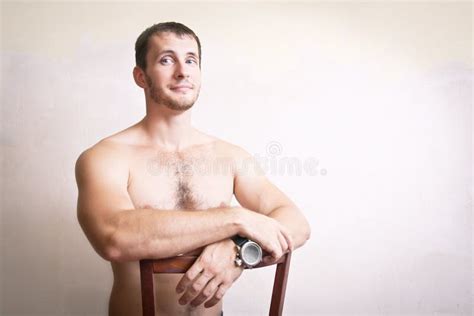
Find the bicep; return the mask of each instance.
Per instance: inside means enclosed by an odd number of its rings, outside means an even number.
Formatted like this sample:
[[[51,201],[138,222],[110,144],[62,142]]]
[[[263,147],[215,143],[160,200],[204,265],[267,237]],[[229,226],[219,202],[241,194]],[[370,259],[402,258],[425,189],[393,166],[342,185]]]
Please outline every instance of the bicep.
[[[117,160],[111,159],[106,152],[92,149],[85,152],[80,156],[76,164],[76,178],[78,189],[77,217],[82,229],[90,242],[99,255],[106,259],[108,258],[108,251],[114,231],[114,215],[120,211],[134,208],[133,204],[127,192],[128,170]]]
[[[282,206],[292,204],[292,203],[280,189],[268,180],[263,171],[256,160],[245,151],[238,159],[234,173],[234,193],[237,200],[242,207],[267,215],[269,214],[274,210]]]

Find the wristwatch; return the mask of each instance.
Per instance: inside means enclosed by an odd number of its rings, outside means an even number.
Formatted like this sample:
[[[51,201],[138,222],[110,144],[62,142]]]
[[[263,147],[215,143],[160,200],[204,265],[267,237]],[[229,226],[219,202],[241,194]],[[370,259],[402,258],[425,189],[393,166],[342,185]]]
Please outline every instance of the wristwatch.
[[[251,268],[255,266],[261,262],[262,258],[262,250],[260,246],[255,242],[246,238],[236,235],[232,239],[236,245],[237,249],[237,255],[235,261],[236,266],[243,266],[246,268]]]

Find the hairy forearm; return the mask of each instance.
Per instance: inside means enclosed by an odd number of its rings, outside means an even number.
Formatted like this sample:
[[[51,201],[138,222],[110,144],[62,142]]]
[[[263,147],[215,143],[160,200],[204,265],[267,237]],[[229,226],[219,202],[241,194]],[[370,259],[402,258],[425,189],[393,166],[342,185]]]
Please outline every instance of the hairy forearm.
[[[210,210],[194,211],[170,210],[142,209],[127,210],[116,214],[112,221],[114,229],[110,250],[111,261],[134,261],[147,258],[154,259],[170,257],[185,253],[232,236],[239,232],[238,217],[238,208],[215,208]]]
[[[267,215],[276,220],[286,227],[290,232],[294,245],[294,249],[301,247],[310,237],[311,233],[311,229],[308,222],[298,209],[293,204],[288,206],[283,206],[276,209]]]

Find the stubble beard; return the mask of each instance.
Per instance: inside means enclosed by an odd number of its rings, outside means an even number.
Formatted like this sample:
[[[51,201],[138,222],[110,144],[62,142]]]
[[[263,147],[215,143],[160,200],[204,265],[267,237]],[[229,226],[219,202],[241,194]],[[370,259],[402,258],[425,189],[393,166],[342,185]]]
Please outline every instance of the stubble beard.
[[[163,105],[168,108],[173,110],[180,111],[185,111],[189,109],[193,106],[197,99],[199,95],[199,89],[192,100],[184,99],[174,99],[165,94],[160,88],[156,88],[152,80],[149,76],[145,74],[146,81],[150,89],[150,96],[155,103]]]

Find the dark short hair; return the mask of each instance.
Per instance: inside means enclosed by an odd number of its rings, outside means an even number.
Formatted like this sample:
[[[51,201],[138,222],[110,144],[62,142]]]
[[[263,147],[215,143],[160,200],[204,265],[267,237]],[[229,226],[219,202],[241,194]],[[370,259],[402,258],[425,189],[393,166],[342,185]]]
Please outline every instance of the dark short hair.
[[[140,67],[142,70],[146,70],[146,58],[148,51],[148,46],[149,38],[154,35],[159,35],[160,33],[169,32],[176,34],[178,37],[189,36],[193,37],[196,41],[198,46],[199,62],[199,67],[201,67],[201,46],[200,41],[196,34],[192,30],[186,26],[180,23],[176,22],[164,22],[162,23],[154,24],[141,33],[137,39],[135,45],[135,56],[136,66]]]

